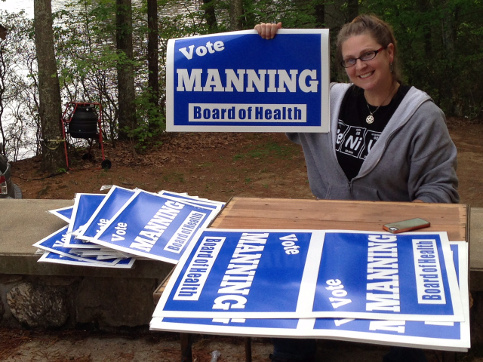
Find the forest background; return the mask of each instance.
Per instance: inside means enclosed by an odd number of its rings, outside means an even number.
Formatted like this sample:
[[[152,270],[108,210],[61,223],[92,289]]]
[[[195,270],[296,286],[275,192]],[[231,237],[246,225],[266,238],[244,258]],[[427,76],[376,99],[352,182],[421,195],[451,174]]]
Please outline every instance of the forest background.
[[[360,13],[374,13],[392,24],[398,41],[405,83],[415,86],[428,92],[448,116],[460,118],[469,122],[480,121],[483,117],[483,80],[482,65],[483,8],[481,0],[348,0],[64,0],[61,9],[52,13],[51,0],[35,0],[34,20],[27,18],[24,13],[0,12],[0,22],[8,31],[8,35],[0,44],[0,151],[14,161],[29,155],[43,155],[43,171],[61,172],[66,170],[62,144],[61,119],[65,104],[72,101],[95,102],[102,105],[102,124],[104,140],[114,143],[118,140],[131,140],[134,152],[144,152],[159,140],[165,129],[165,109],[164,104],[166,47],[168,39],[220,32],[251,29],[259,22],[282,21],[284,28],[329,28],[331,33],[331,81],[347,81],[344,70],[334,60],[334,39],[340,27]],[[70,140],[72,147],[84,147],[83,140]]]

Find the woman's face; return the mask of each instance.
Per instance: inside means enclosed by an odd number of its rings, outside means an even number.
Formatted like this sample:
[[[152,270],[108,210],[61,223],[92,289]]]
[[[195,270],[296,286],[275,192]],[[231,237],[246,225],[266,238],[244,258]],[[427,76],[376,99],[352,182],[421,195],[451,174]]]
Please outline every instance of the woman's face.
[[[351,82],[363,89],[367,91],[379,91],[377,90],[387,91],[387,87],[392,83],[393,79],[390,67],[394,58],[394,45],[391,43],[384,49],[378,52],[372,60],[365,61],[357,60],[355,65],[349,68],[345,68]],[[362,34],[349,37],[342,45],[341,49],[343,59],[354,58],[358,58],[364,53],[377,50],[381,48],[381,44],[377,43],[373,37],[367,34]]]

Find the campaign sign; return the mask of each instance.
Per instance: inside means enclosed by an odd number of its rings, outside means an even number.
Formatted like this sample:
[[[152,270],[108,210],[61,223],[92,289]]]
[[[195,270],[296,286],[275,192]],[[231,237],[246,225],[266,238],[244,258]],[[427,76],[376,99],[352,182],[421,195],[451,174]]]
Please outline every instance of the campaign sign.
[[[167,54],[166,98],[167,114],[167,131],[252,132],[329,132],[329,33],[327,29],[294,30],[281,29],[273,40],[262,39],[255,30],[222,33],[169,40]]]
[[[116,259],[111,262],[104,262],[100,261],[94,257],[88,258],[80,258],[70,257],[63,255],[51,252],[46,252],[40,257],[39,262],[45,262],[75,266],[92,267],[115,268],[131,268],[134,262],[134,259],[126,258],[128,259]]]
[[[64,245],[67,238],[67,230],[68,226],[66,226],[43,239],[32,245],[45,251],[39,262],[58,262],[64,264],[79,265],[103,267],[127,268],[131,268],[135,260],[131,258],[120,257],[114,250],[111,254],[108,251],[104,252],[98,248],[96,250],[92,250],[92,255],[87,257],[78,254],[77,250]]]
[[[209,229],[202,232],[190,251],[180,260],[154,313],[153,317],[240,318],[346,318],[434,321],[463,321],[464,317],[454,268],[447,238],[441,233],[397,234],[367,232],[287,230],[231,230]],[[422,288],[418,283],[418,279],[423,279]]]
[[[214,210],[198,206],[191,205],[175,198],[147,192],[142,190],[137,190],[124,205],[102,228],[91,240],[94,243],[135,255],[176,264],[197,231],[207,226],[217,214]]]
[[[460,294],[464,308],[465,322],[435,322],[380,320],[346,319],[323,318],[313,319],[290,319],[220,318],[211,319],[207,318],[191,318],[153,317],[150,323],[150,330],[157,330],[209,334],[266,337],[320,338],[391,345],[395,346],[429,348],[450,351],[466,351],[470,346],[468,283],[468,244],[464,242],[453,242],[451,246],[454,262],[459,279]]]
[[[49,210],[50,213],[56,216],[69,223],[71,220],[72,215],[73,211],[73,206],[67,206],[69,207],[65,207],[53,210]]]
[[[312,255],[319,256],[323,243],[323,233],[315,231],[250,231],[207,229],[197,235],[196,244],[192,244],[192,249],[186,251],[175,270],[154,314],[156,316],[180,316],[179,310],[188,316],[225,318],[220,314],[228,312],[241,313],[237,317],[249,314],[255,317],[262,313],[285,312],[295,316],[300,299],[312,299],[304,296],[299,297],[299,290],[305,275],[312,278],[316,276],[316,269],[312,265],[318,265],[317,260],[306,263]],[[305,284],[312,284],[308,279]],[[306,305],[302,300],[301,305]]]
[[[106,195],[100,194],[77,193],[75,199],[72,215],[68,228],[65,240],[65,245],[74,248],[91,248],[92,244],[80,239],[77,239],[73,234],[86,223],[104,199]]]
[[[359,310],[374,314],[374,318],[386,318],[389,313],[393,319],[413,320],[413,315],[439,316],[445,320],[458,320],[444,317],[462,313],[456,275],[446,234],[403,233],[399,234],[342,232],[325,232],[323,256],[319,271],[316,296],[314,300],[314,311],[334,310],[352,313]]]
[[[97,234],[133,195],[135,191],[116,186],[113,186],[94,212],[91,215],[86,224],[82,226],[76,236],[78,239],[89,240]]]
[[[170,191],[162,190],[158,194],[174,198],[192,205],[205,207],[214,210],[218,212],[225,206],[225,202],[211,200],[203,198],[200,198],[196,196],[191,196],[185,193],[178,193]]]

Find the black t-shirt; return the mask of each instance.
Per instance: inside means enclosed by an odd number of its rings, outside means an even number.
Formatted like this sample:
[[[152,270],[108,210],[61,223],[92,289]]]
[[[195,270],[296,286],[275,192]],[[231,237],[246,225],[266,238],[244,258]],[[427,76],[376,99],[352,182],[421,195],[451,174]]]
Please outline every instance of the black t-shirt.
[[[338,161],[349,180],[353,179],[358,173],[364,160],[377,140],[395,111],[410,88],[411,87],[401,85],[389,104],[378,108],[368,105],[365,99],[363,89],[353,85],[348,90],[345,95],[340,108],[337,133],[336,152]],[[371,125],[366,122],[366,117],[370,114],[368,106],[373,114],[374,121]]]

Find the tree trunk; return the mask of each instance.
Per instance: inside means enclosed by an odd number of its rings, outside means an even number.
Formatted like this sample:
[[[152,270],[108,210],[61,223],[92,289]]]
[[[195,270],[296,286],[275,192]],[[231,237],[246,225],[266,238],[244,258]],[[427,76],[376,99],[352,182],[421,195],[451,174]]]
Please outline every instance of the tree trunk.
[[[455,52],[456,47],[457,29],[456,25],[458,22],[459,8],[458,6],[452,7],[450,1],[445,1],[443,5],[443,16],[441,17],[442,25],[441,27],[442,31],[442,43],[443,47],[442,56],[447,60],[444,65],[445,69],[445,74],[454,74],[455,70],[455,60],[458,56]],[[442,98],[447,99],[455,99],[457,96],[454,91],[454,85],[450,82],[442,82],[440,89]],[[448,108],[446,111],[451,114],[457,113],[456,106],[456,102],[448,102]]]
[[[322,28],[327,27],[325,23],[325,1],[320,0],[315,2],[314,7],[315,12],[316,28]]]
[[[358,0],[349,0],[348,3],[348,21],[352,21],[355,17],[357,17],[359,13],[358,10]]]
[[[156,114],[159,114],[159,107],[158,103],[159,97],[159,85],[158,74],[159,70],[158,55],[158,15],[157,0],[147,0],[148,30],[148,84],[151,93],[150,102],[152,107]],[[150,121],[150,125],[155,123]]]
[[[230,7],[229,11],[230,15],[230,30],[235,31],[244,29],[243,18],[243,0],[234,0],[230,1]]]
[[[131,0],[116,0],[116,34],[118,57],[119,55],[117,70],[118,79],[119,125],[119,139],[125,139],[129,138],[129,132],[135,129],[137,125],[136,118],[135,99],[133,55],[132,32],[132,11]]]
[[[429,22],[425,22],[422,26],[424,38],[424,45],[426,59],[431,59],[432,53],[433,53],[432,46],[432,34],[431,25]],[[418,2],[419,9],[421,12],[421,14],[426,14],[431,12],[432,8],[431,1],[429,0],[422,0]]]
[[[217,32],[217,24],[215,10],[215,1],[213,0],[203,0],[203,5],[205,13],[205,16],[209,30],[212,33]]]
[[[459,23],[457,20],[459,13],[459,7],[452,8],[449,1],[445,1],[443,5],[442,27],[443,47],[444,45],[446,55],[450,59],[454,59],[456,38],[457,38],[457,28],[455,24]]]
[[[40,105],[39,114],[41,122],[42,138],[42,159],[41,166],[43,171],[53,173],[66,168],[66,162],[62,140],[62,126],[61,119],[62,115],[60,89],[57,71],[55,56],[53,34],[53,26],[51,6],[51,0],[34,0],[34,19],[36,52],[38,64],[39,97]]]

